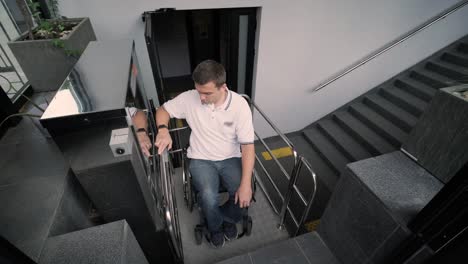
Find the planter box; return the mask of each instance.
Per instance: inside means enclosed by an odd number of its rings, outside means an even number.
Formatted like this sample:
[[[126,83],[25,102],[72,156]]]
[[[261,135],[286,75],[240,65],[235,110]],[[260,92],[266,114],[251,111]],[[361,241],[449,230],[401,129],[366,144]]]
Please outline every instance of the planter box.
[[[461,94],[468,90],[468,85],[462,85],[441,89],[437,92],[431,103],[414,128],[411,132],[406,142],[402,145],[402,150],[410,155],[422,166],[443,182],[446,183],[457,173],[468,160],[468,99]]]
[[[63,82],[75,64],[79,60],[75,57],[65,55],[64,49],[53,46],[51,39],[43,40],[21,40],[27,37],[27,33],[25,33],[13,41],[8,43],[8,45],[27,77],[34,91],[39,92],[57,90]],[[63,40],[67,49],[84,51],[90,41],[95,41],[96,37],[89,18],[76,18],[65,20],[68,22],[80,22]]]

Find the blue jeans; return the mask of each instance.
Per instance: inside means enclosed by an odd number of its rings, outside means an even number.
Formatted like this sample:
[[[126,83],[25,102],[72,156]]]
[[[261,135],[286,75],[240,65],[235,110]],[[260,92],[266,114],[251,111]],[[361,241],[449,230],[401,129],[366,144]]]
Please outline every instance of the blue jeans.
[[[245,210],[239,207],[239,203],[235,204],[235,194],[239,187],[242,175],[242,167],[241,158],[229,158],[229,159],[218,161],[191,159],[189,169],[192,176],[192,183],[198,193],[198,201],[207,222],[208,228],[210,232],[220,231],[223,221],[235,223],[241,220]],[[229,200],[223,205],[219,207],[219,194],[220,184],[229,192]]]

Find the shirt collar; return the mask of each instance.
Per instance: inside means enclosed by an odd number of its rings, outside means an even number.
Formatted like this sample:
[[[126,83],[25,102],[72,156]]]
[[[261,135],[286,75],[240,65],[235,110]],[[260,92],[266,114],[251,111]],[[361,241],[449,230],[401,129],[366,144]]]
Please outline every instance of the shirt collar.
[[[227,111],[231,103],[232,97],[232,92],[227,88],[226,87],[227,94],[225,102],[218,108],[220,109],[224,109],[222,110]]]

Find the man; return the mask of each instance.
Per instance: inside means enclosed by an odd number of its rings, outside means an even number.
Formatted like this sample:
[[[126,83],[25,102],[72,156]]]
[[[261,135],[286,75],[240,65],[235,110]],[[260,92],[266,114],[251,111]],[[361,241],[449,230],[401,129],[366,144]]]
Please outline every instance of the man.
[[[225,240],[237,239],[237,229],[235,223],[242,219],[243,209],[249,206],[252,194],[251,178],[255,160],[254,143],[254,134],[251,111],[246,100],[236,93],[229,90],[226,85],[226,73],[222,65],[212,60],[207,60],[200,63],[193,72],[192,77],[195,84],[195,90],[186,91],[163,105],[156,111],[156,122],[158,126],[158,132],[155,143],[160,155],[165,148],[172,149],[172,140],[167,126],[170,118],[186,119],[192,131],[190,137],[190,145],[187,155],[190,160],[189,168],[195,189],[199,192],[199,201],[207,222],[208,228],[211,234],[211,243],[216,247],[223,247]],[[229,201],[219,208],[218,193],[220,183],[229,191]]]

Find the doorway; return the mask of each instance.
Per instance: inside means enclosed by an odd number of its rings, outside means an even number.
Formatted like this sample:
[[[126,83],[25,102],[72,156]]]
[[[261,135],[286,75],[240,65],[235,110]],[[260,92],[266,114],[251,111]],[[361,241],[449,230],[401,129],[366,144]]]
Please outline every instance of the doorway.
[[[226,82],[229,89],[238,93],[252,96],[253,69],[255,52],[255,35],[257,24],[257,8],[234,8],[230,9],[186,10],[162,9],[152,12],[145,12],[144,17],[146,25],[145,36],[160,105],[181,93],[194,88],[191,74],[196,66],[203,60],[210,59],[218,61],[226,68],[227,78]]]

